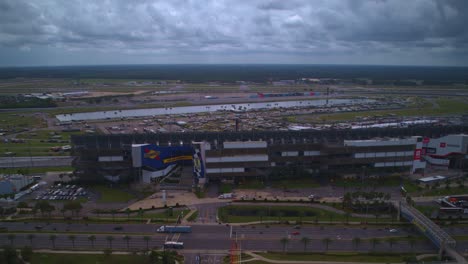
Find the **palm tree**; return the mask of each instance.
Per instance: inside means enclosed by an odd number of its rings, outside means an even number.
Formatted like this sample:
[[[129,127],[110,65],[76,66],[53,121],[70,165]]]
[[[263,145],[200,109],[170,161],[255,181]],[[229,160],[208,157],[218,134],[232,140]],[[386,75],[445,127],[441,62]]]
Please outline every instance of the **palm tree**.
[[[266,213],[262,210],[258,210],[260,211],[257,211],[257,213],[260,219],[260,223],[264,222],[263,221],[263,218],[265,214]]]
[[[328,251],[329,246],[332,242],[332,241],[331,239],[327,237],[328,238],[324,238],[322,241],[325,245],[325,251]]]
[[[397,241],[395,237],[392,237],[388,238],[387,242],[389,243],[390,249],[392,252],[393,245],[397,243]]]
[[[75,243],[76,237],[75,235],[69,235],[68,238],[72,243],[72,247],[74,248],[75,247]]]
[[[283,252],[287,251],[286,250],[286,247],[289,242],[289,239],[285,237],[284,237],[280,239],[280,243],[282,244],[283,248]]]
[[[38,210],[35,208],[32,209],[33,218],[36,218],[37,212]]]
[[[279,212],[278,213],[278,222],[281,223],[281,220],[284,215],[285,214],[281,211]]]
[[[416,240],[414,237],[410,237],[409,240],[410,248],[411,246],[411,250],[412,252],[417,241]]]
[[[96,236],[94,235],[90,235],[88,238],[88,239],[91,243],[93,249],[94,247],[94,243],[96,239]]]
[[[352,242],[354,246],[354,250],[356,251],[358,247],[361,242],[361,239],[358,237],[354,237],[352,240]]]
[[[144,236],[143,239],[146,243],[146,250],[149,250],[149,242],[151,239],[151,237],[149,236]]]
[[[111,210],[112,220],[114,223],[115,219],[116,210],[114,209]]]
[[[380,243],[380,239],[376,238],[372,238],[371,241],[372,245],[372,249],[375,250],[376,245]]]
[[[112,236],[107,236],[106,239],[108,241],[110,249],[112,249],[112,242],[114,239],[114,237]]]
[[[125,235],[124,237],[123,235],[123,239],[126,241],[127,247],[128,251],[129,249],[129,243],[131,239],[131,237],[127,235]]]
[[[28,234],[27,237],[30,241],[31,247],[33,246],[33,240],[35,237],[35,235],[33,234]]]
[[[345,214],[346,224],[350,223],[349,222],[349,219],[351,215],[349,212],[346,212]]]
[[[13,248],[14,241],[16,237],[16,235],[14,234],[8,234],[7,237],[9,241],[10,239],[10,243]]]
[[[63,207],[62,209],[60,209],[61,214],[62,213],[64,220],[66,218],[65,215],[66,211]]]
[[[55,241],[57,237],[57,236],[53,234],[49,236],[49,239],[51,242],[54,250],[55,248]]]
[[[375,217],[375,221],[377,224],[378,220],[378,219],[380,215],[377,211],[374,215]]]
[[[170,207],[169,209],[167,209],[165,210],[166,222],[169,222],[169,217],[173,215],[172,210]]]
[[[127,220],[129,220],[131,211],[128,207],[127,209],[126,207],[125,212],[127,215]]]
[[[300,212],[299,210],[299,223],[302,223],[302,220],[305,215],[305,212],[301,210]]]
[[[138,213],[139,218],[141,219],[142,218],[144,214],[144,210],[141,208],[139,208]]]
[[[311,241],[311,239],[307,237],[302,237],[301,240],[302,244],[303,242],[304,248],[304,253],[306,250],[307,246]]]

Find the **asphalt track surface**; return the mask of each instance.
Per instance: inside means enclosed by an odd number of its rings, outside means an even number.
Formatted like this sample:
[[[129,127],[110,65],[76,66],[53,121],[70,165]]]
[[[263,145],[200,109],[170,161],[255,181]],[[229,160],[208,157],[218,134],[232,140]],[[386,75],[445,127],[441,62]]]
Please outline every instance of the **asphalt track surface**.
[[[67,166],[71,166],[72,161],[75,157],[65,156],[34,156],[30,157],[4,157],[0,158],[0,168],[9,168],[30,167],[48,167]]]

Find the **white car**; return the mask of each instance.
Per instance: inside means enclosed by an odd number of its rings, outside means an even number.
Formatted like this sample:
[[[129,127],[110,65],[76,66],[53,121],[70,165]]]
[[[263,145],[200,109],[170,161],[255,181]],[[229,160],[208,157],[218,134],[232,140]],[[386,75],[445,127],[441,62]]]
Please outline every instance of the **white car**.
[[[399,230],[395,229],[390,229],[389,232],[391,233],[395,233]]]

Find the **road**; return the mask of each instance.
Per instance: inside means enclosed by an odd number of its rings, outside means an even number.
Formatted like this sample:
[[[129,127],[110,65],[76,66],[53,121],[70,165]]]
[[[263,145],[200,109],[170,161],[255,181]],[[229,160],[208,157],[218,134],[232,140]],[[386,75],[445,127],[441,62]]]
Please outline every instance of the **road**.
[[[373,248],[370,238],[377,237],[382,239],[375,249],[385,251],[390,250],[389,244],[383,240],[390,237],[405,237],[409,235],[420,235],[410,227],[398,228],[398,232],[390,233],[386,228],[373,226],[363,227],[329,226],[303,226],[299,229],[295,229],[291,226],[272,225],[268,228],[264,225],[250,226],[229,226],[216,224],[192,225],[192,233],[176,235],[155,233],[155,229],[160,225],[146,224],[119,224],[123,229],[117,231],[113,228],[118,224],[86,224],[48,223],[30,223],[2,222],[0,226],[14,232],[22,231],[26,233],[17,233],[13,243],[18,246],[28,245],[32,243],[27,239],[27,232],[36,230],[35,226],[41,226],[42,233],[35,233],[32,246],[36,248],[53,248],[49,234],[56,234],[55,246],[60,249],[69,249],[73,247],[72,241],[67,237],[70,235],[62,232],[72,232],[76,234],[75,247],[84,250],[92,249],[91,243],[88,239],[90,233],[101,233],[96,235],[95,248],[106,248],[110,246],[107,236],[113,236],[112,248],[126,250],[127,244],[123,237],[126,233],[130,236],[129,249],[146,249],[146,241],[142,238],[147,234],[152,238],[148,243],[149,248],[161,248],[164,241],[177,239],[184,242],[185,248],[192,250],[229,250],[233,240],[237,239],[244,250],[272,250],[281,251],[284,246],[279,242],[281,238],[286,237],[290,239],[285,248],[290,251],[301,251],[304,247],[300,239],[305,236],[313,240],[306,246],[309,251],[322,251],[326,248],[322,241],[325,237],[333,240],[328,249],[346,251],[355,250],[352,241],[353,237],[360,237],[362,241],[356,250],[361,251],[368,251]],[[420,252],[432,252],[436,250],[429,241],[417,241],[413,250]],[[409,252],[411,248],[408,241],[400,241],[390,249],[399,252]],[[468,227],[458,227],[447,230],[456,234],[467,233]],[[10,244],[6,232],[0,235],[0,245]],[[461,247],[468,247],[465,242]],[[297,236],[293,232],[300,232]]]
[[[50,167],[67,166],[71,166],[72,161],[74,157],[68,156],[34,156],[30,157],[0,157],[0,168],[9,168],[30,167]]]

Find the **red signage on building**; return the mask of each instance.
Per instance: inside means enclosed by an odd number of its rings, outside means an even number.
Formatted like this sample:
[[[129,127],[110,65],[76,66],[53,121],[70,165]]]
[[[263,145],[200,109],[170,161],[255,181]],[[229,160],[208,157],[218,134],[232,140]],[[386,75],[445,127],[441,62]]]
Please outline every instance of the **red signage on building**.
[[[421,154],[422,150],[420,149],[416,149],[414,152],[414,160],[421,160]]]
[[[440,148],[445,148],[446,147],[446,143],[445,142],[441,142],[440,144]]]
[[[424,137],[422,142],[425,144],[429,143],[430,142],[430,138],[429,137],[425,137],[425,139]]]

